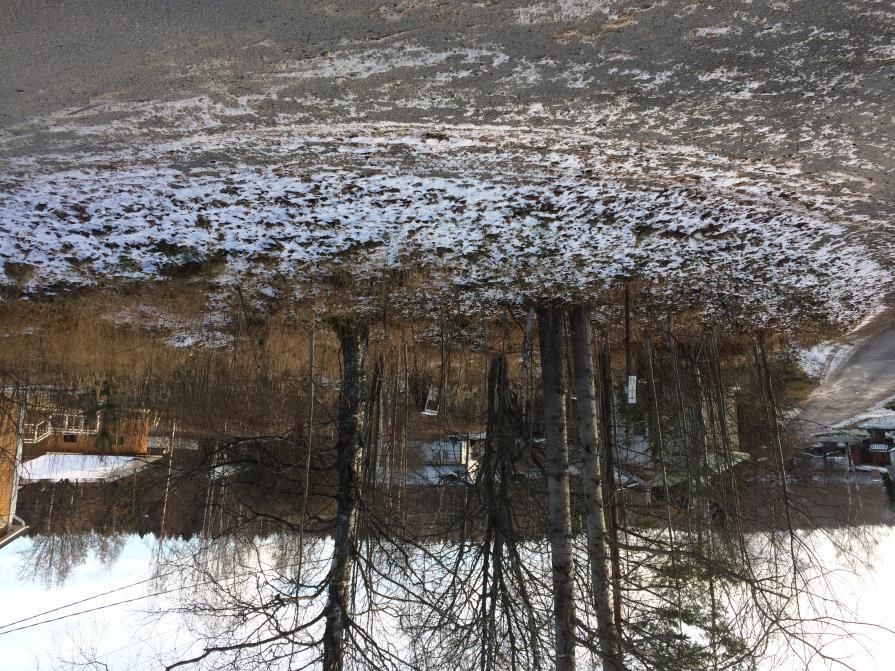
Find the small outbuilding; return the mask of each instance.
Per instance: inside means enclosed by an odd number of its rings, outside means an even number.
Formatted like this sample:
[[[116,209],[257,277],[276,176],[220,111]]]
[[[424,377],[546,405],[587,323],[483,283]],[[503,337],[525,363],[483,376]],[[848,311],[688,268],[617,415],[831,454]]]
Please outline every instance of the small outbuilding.
[[[893,464],[892,454],[895,450],[895,413],[868,418],[858,423],[856,427],[867,432],[868,437],[859,444],[852,447],[852,460],[855,465],[867,464],[884,467]]]
[[[485,438],[484,434],[469,434],[465,435],[446,435],[430,442],[425,442],[417,445],[417,450],[423,466],[408,479],[411,484],[444,484],[454,482],[471,482],[475,479],[478,469],[481,447]]]

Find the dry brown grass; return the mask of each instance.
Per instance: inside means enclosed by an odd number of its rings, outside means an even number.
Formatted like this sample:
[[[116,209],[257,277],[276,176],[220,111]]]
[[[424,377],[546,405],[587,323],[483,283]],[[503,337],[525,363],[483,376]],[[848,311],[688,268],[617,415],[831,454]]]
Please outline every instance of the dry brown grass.
[[[111,317],[120,313],[128,303],[129,297],[109,292],[87,292],[74,296],[68,296],[64,299],[5,303],[0,311],[0,327],[6,333],[0,351],[0,366],[7,370],[26,370],[47,372],[65,370],[75,377],[95,375],[99,371],[124,375],[140,374],[149,369],[162,370],[177,367],[185,353],[177,353],[136,323],[116,322]]]

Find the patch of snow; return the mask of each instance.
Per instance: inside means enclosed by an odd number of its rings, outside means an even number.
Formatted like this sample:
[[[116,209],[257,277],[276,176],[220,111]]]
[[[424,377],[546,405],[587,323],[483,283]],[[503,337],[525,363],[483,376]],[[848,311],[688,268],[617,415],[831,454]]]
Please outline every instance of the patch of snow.
[[[495,67],[506,62],[508,58],[506,54],[496,49],[466,47],[437,51],[418,45],[397,43],[386,48],[369,49],[361,51],[351,51],[323,52],[315,58],[281,63],[273,73],[281,78],[303,79],[356,78],[363,79],[401,69],[428,67],[433,67],[454,59],[462,63],[467,64],[489,59]]]
[[[531,85],[542,81],[542,76],[538,64],[526,59],[522,59],[516,64],[511,73],[500,80],[503,84],[513,86],[523,84]],[[542,108],[544,104],[538,103]]]
[[[798,357],[800,365],[807,375],[822,381],[830,377],[848,358],[854,350],[854,345],[839,343],[825,342],[805,350],[799,350]]]
[[[94,455],[59,453],[49,453],[23,463],[22,467],[21,478],[25,483],[44,481],[58,482],[67,480],[74,482],[93,482],[117,480],[132,474],[146,467],[152,458],[114,455]]]
[[[609,67],[608,73],[614,75],[631,78],[641,83],[642,87],[648,89],[655,89],[667,83],[671,77],[671,71],[663,71],[656,73],[652,73],[636,68],[627,68]]]
[[[614,3],[606,0],[552,0],[548,2],[537,3],[514,9],[514,17],[517,23],[525,25],[578,21],[591,16],[597,13],[608,14]]]
[[[870,60],[878,62],[886,62],[895,61],[895,44],[889,44],[885,45],[880,45],[869,48],[872,55]]]
[[[699,27],[694,30],[693,33],[696,37],[707,38],[712,38],[742,33],[742,29],[737,26],[711,26]]]
[[[884,407],[884,403],[881,403],[869,410],[832,425],[830,429],[841,429],[854,427],[868,420],[884,418],[887,421],[895,422],[895,411],[888,410]]]

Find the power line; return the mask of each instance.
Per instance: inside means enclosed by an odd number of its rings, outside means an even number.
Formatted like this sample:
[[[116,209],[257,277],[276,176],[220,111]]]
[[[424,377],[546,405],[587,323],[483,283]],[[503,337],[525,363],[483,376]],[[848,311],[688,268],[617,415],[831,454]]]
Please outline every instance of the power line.
[[[214,579],[139,596],[72,613],[10,629],[8,628],[45,615],[85,603],[94,599],[142,584],[158,578],[153,577],[100,594],[73,602],[69,604],[4,625],[0,629],[6,629],[0,632],[0,637],[8,634],[59,621],[146,599],[173,593],[187,589],[191,589],[219,582],[219,580]],[[232,580],[255,575],[265,570],[264,568],[229,577]],[[298,566],[298,563],[270,568],[266,570],[281,570]],[[180,571],[173,571],[158,577],[165,577]]]
[[[169,573],[162,574],[158,576],[153,576],[137,582],[126,585],[82,599],[42,612],[35,614],[25,618],[0,625],[1,630],[41,617],[85,603],[93,600],[147,583],[157,579],[162,579],[178,572],[172,571]]]
[[[172,589],[156,593],[153,593],[96,607],[89,609],[68,614],[46,620],[44,620],[20,627],[0,632],[0,637],[8,634],[59,621],[112,607],[129,603],[182,590],[191,586],[184,586]]]

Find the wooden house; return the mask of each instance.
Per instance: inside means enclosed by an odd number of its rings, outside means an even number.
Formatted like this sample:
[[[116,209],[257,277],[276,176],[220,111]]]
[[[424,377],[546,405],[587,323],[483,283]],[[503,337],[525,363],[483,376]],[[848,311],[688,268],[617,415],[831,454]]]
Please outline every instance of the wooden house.
[[[12,400],[4,399],[0,404],[0,547],[4,546],[27,531],[27,525],[16,514],[16,508],[19,485],[19,466],[22,460],[23,441],[21,435],[23,416],[20,405]]]
[[[48,387],[33,387],[23,391],[20,405],[24,413],[22,433],[25,458],[32,458],[51,453],[127,455],[133,456],[149,454],[148,436],[150,425],[148,412],[140,410],[122,411],[109,406],[105,399],[92,390],[71,390]]]

